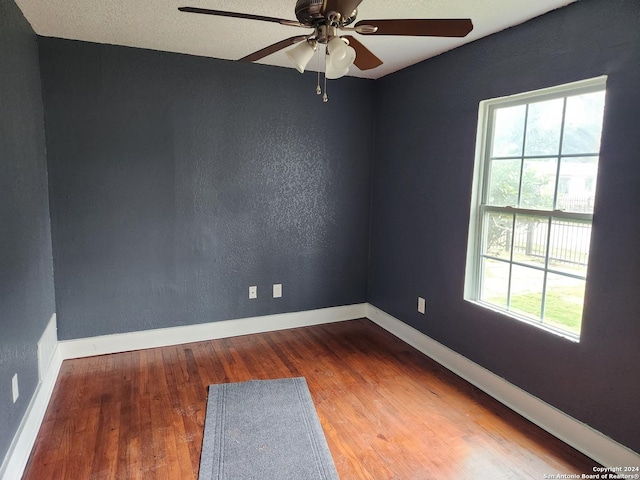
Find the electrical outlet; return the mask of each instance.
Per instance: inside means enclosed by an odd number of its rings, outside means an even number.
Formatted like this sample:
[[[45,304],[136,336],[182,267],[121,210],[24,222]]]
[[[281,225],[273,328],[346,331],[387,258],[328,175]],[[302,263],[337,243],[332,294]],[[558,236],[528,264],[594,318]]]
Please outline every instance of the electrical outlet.
[[[417,306],[418,312],[422,314],[425,314],[426,308],[426,301],[424,298],[420,297],[418,297],[418,301]]]
[[[249,289],[249,299],[257,299],[257,286],[250,286]]]
[[[13,403],[17,403],[16,402],[19,396],[18,377],[18,373],[14,374],[14,375],[12,379],[12,389]]]
[[[281,298],[282,296],[282,284],[273,284],[273,298]]]

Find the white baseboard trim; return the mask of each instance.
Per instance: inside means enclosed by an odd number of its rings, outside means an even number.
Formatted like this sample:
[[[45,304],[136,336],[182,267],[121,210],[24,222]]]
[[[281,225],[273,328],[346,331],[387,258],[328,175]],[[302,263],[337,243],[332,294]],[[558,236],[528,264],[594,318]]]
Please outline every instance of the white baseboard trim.
[[[38,367],[39,381],[43,380],[49,368],[49,366],[52,360],[53,353],[57,346],[58,341],[57,332],[57,317],[55,312],[51,317],[47,326],[42,334],[40,339],[37,343],[37,351]]]
[[[62,357],[60,353],[60,349],[56,347],[51,354],[47,369],[36,389],[10,446],[4,461],[0,469],[0,479],[14,480],[22,478],[23,474],[43,420],[62,364]]]
[[[640,466],[640,455],[589,426],[575,419],[470,360],[430,338],[426,335],[374,306],[367,303],[367,318],[426,355],[540,427],[574,448],[606,467]]]
[[[358,304],[291,313],[278,314],[167,328],[60,341],[59,345],[63,359],[70,359],[182,344],[273,331],[362,318],[366,317],[367,304]]]

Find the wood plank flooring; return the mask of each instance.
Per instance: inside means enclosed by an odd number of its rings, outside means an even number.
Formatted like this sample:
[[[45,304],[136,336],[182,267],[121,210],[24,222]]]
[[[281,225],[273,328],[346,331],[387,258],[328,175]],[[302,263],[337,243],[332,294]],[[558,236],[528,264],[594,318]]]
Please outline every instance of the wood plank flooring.
[[[31,480],[56,479],[197,479],[208,385],[215,383],[300,376],[306,378],[341,479],[401,480],[454,479],[542,479],[547,475],[591,473],[596,463],[556,439],[366,319],[68,361],[64,362],[47,412],[23,478]]]

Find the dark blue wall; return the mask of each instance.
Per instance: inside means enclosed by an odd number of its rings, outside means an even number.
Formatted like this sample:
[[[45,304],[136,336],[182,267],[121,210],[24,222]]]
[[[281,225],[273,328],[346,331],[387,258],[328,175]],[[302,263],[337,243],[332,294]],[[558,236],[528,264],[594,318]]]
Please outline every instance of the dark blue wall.
[[[4,458],[38,383],[36,345],[55,309],[47,185],[45,139],[36,36],[12,0],[0,0],[0,464]],[[16,403],[12,403],[11,378],[18,373],[20,396]]]
[[[316,79],[314,74],[300,75],[295,70],[40,37],[40,54],[45,104],[56,296],[60,339],[68,339],[358,303],[365,301],[370,207],[370,183],[373,136],[372,81],[349,78],[329,83],[331,101],[325,105],[315,93]],[[283,299],[271,299],[271,284],[283,283]],[[258,285],[258,300],[248,300],[248,286]]]
[[[640,208],[640,88],[640,7],[635,0],[586,0],[374,82],[350,78],[330,83],[332,101],[325,106],[314,94],[315,76],[285,69],[55,39],[39,39],[47,137],[52,235],[49,231],[42,104],[35,36],[12,0],[0,0],[0,311],[0,459],[4,456],[37,383],[35,344],[54,308],[51,236],[56,267],[55,292],[61,338],[74,338],[356,303],[367,300],[524,389],[639,452],[640,356],[640,215],[632,214]],[[604,74],[609,75],[607,101],[583,332],[579,345],[462,301],[478,101]],[[20,374],[21,398],[12,406],[9,380],[16,371]],[[428,313],[423,318],[414,311],[418,294],[428,298]],[[270,287],[274,282],[284,283],[284,298],[271,300]],[[259,285],[259,300],[248,301],[247,287]]]
[[[583,0],[517,27],[504,31],[390,76],[376,82],[376,140],[369,294],[370,302],[554,406],[640,452],[640,209],[640,4],[635,0]],[[479,101],[597,76],[605,74],[609,76],[583,329],[580,344],[572,342],[464,301],[463,294],[470,199]],[[428,298],[427,316],[418,315],[415,301],[418,295]]]

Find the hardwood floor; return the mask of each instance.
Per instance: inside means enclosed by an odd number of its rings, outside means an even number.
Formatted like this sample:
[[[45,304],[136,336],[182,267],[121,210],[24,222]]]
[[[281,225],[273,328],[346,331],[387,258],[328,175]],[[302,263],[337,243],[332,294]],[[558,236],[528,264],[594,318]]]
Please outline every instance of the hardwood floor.
[[[591,472],[596,463],[554,438],[366,319],[75,360],[64,361],[51,401],[26,470],[24,479],[197,479],[208,385],[214,383],[298,376],[305,376],[341,479],[426,479],[542,479],[549,475]]]

